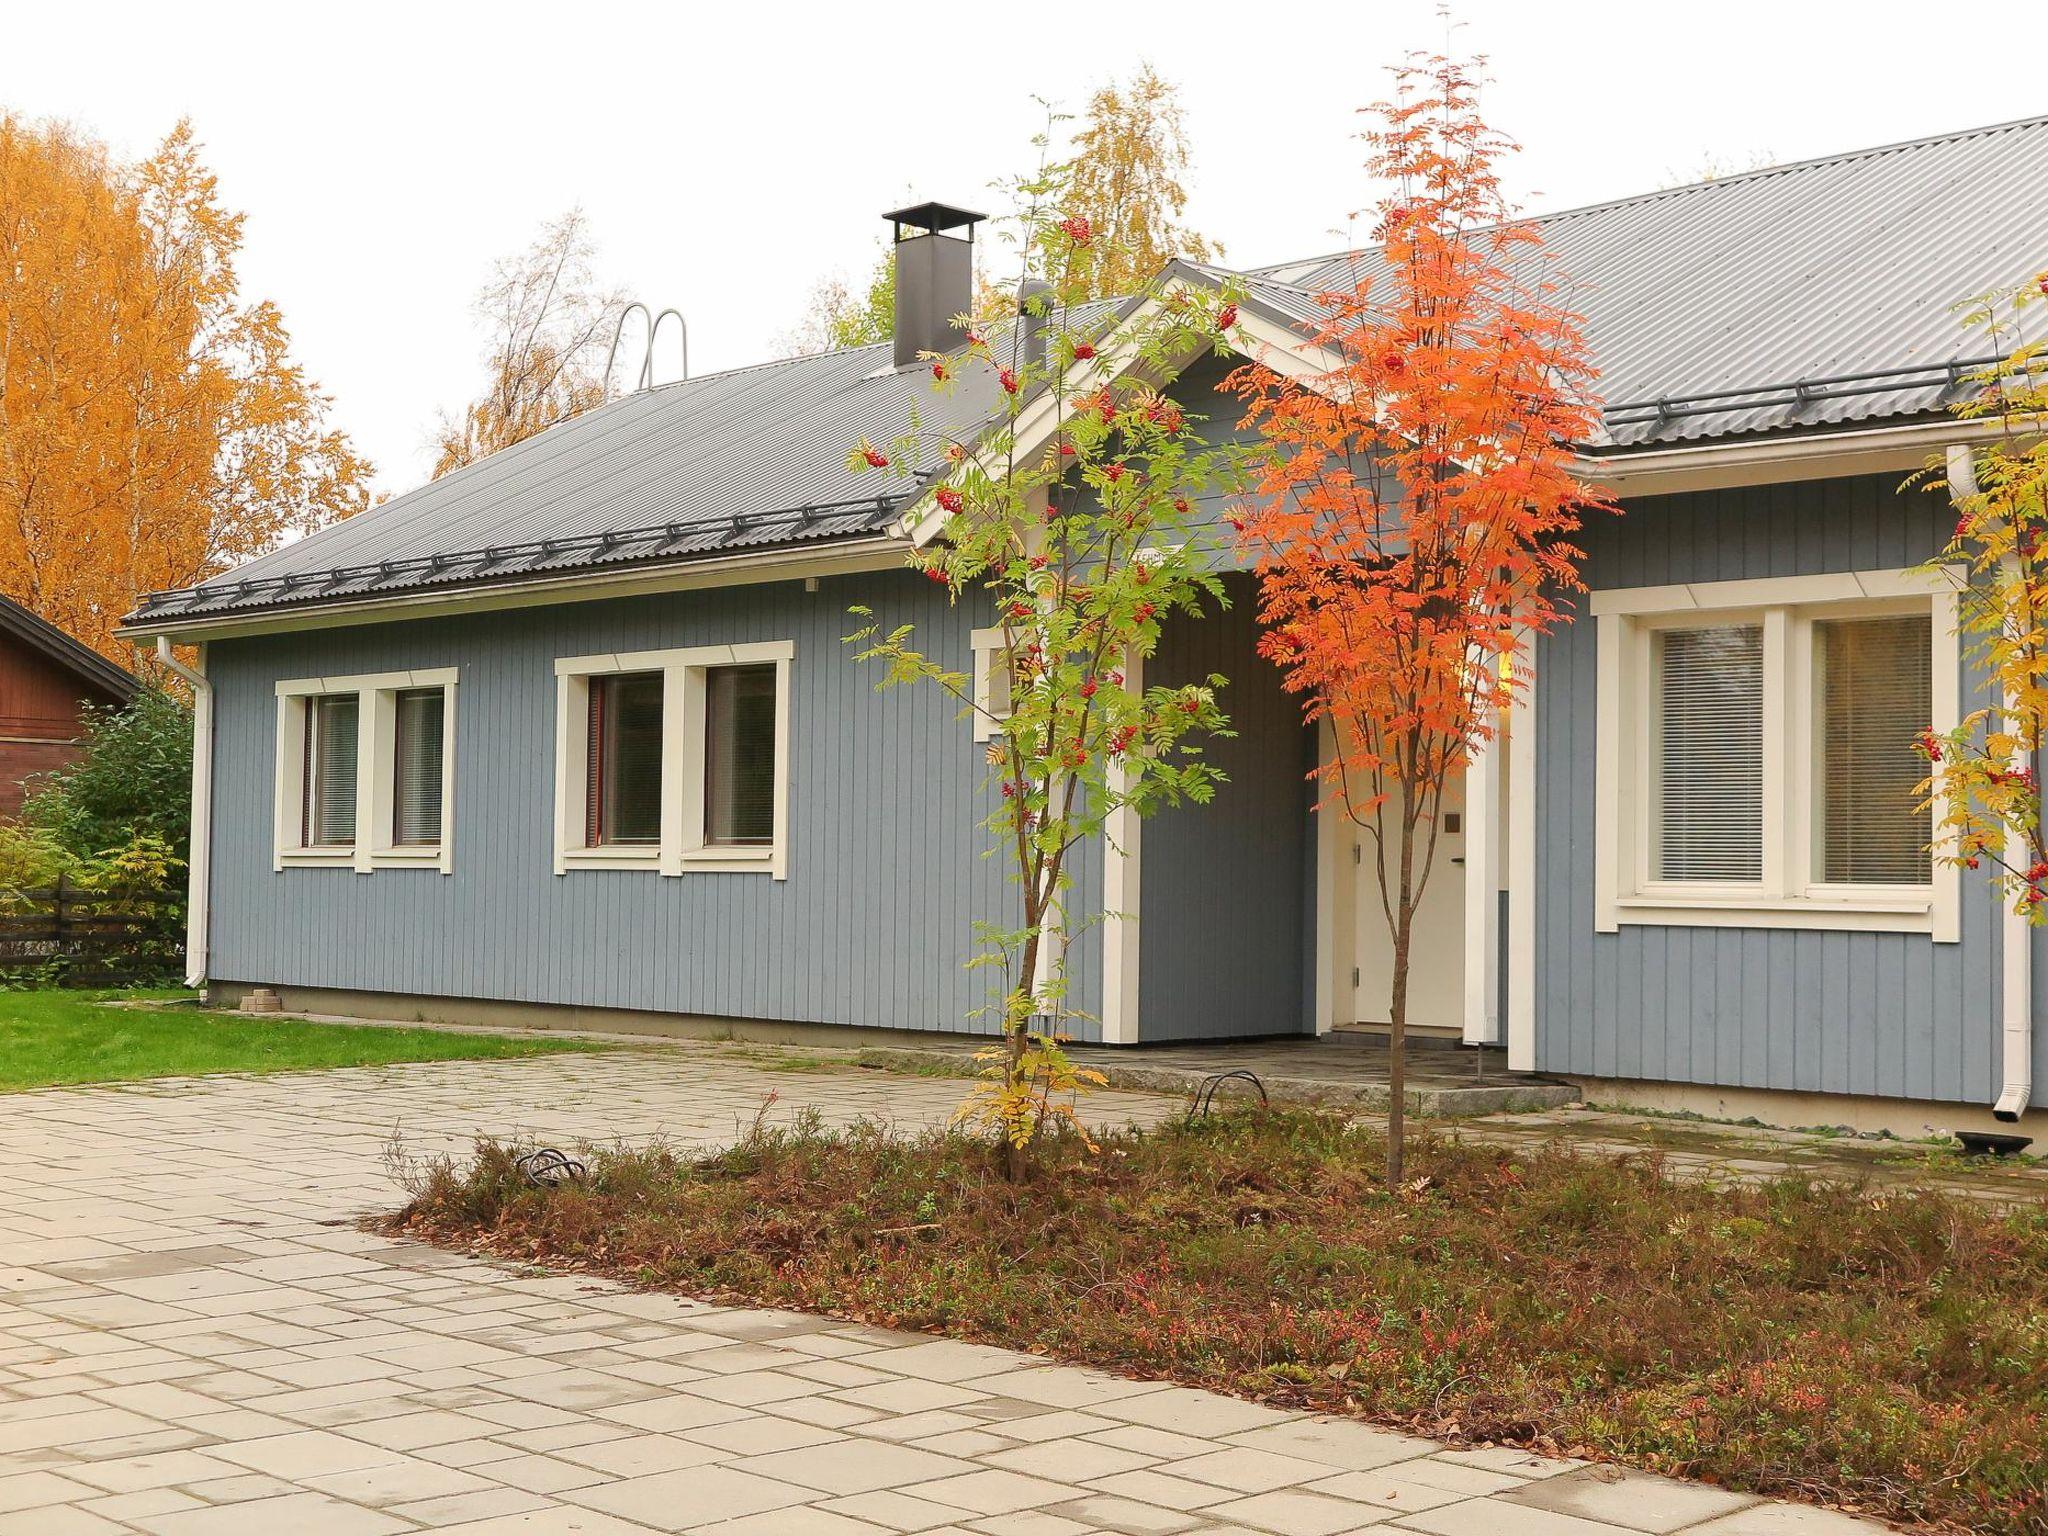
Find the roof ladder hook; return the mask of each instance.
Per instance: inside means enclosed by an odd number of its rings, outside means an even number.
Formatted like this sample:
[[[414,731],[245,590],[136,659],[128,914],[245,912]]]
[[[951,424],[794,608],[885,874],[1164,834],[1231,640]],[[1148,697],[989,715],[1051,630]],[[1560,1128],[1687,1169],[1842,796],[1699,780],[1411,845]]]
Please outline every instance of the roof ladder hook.
[[[657,314],[641,301],[634,300],[627,303],[620,312],[609,349],[603,378],[605,399],[611,398],[611,383],[618,353],[628,319],[637,311],[644,325],[645,345],[637,378],[632,392],[641,392],[654,387],[654,350],[663,321],[674,318],[679,336],[680,370],[678,380],[687,379],[689,363],[687,322],[682,314],[672,307],[665,308]]]

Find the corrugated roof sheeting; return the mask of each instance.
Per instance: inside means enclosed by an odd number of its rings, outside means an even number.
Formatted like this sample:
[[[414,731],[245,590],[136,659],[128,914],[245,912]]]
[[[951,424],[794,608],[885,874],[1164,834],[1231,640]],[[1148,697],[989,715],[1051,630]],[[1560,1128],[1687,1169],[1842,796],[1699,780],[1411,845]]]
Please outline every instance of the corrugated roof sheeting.
[[[2048,118],[1805,162],[1548,216],[1536,221],[1588,329],[1610,418],[1599,448],[1621,449],[1749,433],[1836,426],[1939,409],[1953,398],[1949,366],[1989,351],[1983,332],[1962,328],[1954,304],[2048,262],[2048,200],[2029,191],[2048,184]],[[191,590],[144,599],[140,618],[248,609],[877,532],[914,485],[898,478],[848,473],[844,458],[860,439],[893,443],[916,409],[927,428],[966,437],[995,412],[1000,395],[991,369],[965,367],[951,393],[933,392],[926,368],[892,369],[887,344],[769,363],[631,394]],[[1380,258],[1363,251],[1234,274],[1216,267],[1192,270],[1244,284],[1249,301],[1286,323],[1313,324],[1317,292],[1348,287]],[[1885,374],[1841,389],[1794,387],[1853,374]]]
[[[1583,314],[1609,408],[1743,390],[1773,401],[1796,383],[1977,358],[1989,351],[1983,331],[1964,328],[1953,306],[1994,286],[2021,280],[2048,260],[2048,199],[2027,191],[2048,185],[2048,120],[2035,120],[1740,175],[1534,220],[1559,271],[1570,279],[1569,302]],[[1945,373],[1931,372],[1899,385],[1783,403],[1748,405],[1739,399],[1658,419],[1653,411],[1622,410],[1608,432],[1610,445],[1627,446],[1843,424],[1941,408],[1953,398]],[[1312,293],[1351,284],[1356,257],[1337,256],[1265,269],[1263,274]]]

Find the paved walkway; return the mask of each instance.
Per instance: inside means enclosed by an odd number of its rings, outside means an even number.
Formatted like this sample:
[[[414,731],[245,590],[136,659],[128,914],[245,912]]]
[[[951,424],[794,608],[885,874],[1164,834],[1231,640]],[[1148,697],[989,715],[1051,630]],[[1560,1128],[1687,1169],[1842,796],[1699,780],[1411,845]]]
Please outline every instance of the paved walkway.
[[[0,1536],[372,1536],[431,1528],[467,1536],[884,1536],[1073,1536],[1087,1532],[1332,1536],[1361,1529],[1461,1535],[1598,1536],[1683,1530],[1696,1536],[1815,1536],[1877,1529],[1834,1515],[1499,1449],[1452,1451],[1426,1441],[1175,1387],[1121,1380],[1012,1353],[785,1313],[711,1307],[574,1278],[532,1277],[359,1231],[353,1217],[398,1201],[382,1153],[395,1133],[413,1152],[463,1151],[473,1134],[725,1140],[769,1098],[772,1118],[814,1105],[831,1122],[868,1114],[927,1124],[951,1111],[959,1083],[848,1072],[779,1072],[709,1049],[190,1080],[0,1096]],[[1099,1096],[1097,1119],[1156,1119],[1180,1108],[1159,1098]]]

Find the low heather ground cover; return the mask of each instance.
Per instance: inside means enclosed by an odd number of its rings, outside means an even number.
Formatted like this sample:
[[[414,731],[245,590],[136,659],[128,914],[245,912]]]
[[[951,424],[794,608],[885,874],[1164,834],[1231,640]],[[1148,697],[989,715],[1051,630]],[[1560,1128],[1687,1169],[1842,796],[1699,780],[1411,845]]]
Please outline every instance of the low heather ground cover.
[[[1478,1148],[1426,1137],[1411,1152],[1409,1184],[1388,1194],[1377,1130],[1322,1114],[1241,1112],[1162,1131],[1108,1135],[1093,1154],[1072,1137],[1052,1144],[1029,1183],[1008,1184],[984,1141],[953,1133],[897,1138],[878,1128],[761,1130],[714,1157],[663,1149],[595,1153],[584,1184],[535,1189],[500,1145],[483,1145],[472,1165],[428,1170],[393,1228],[439,1241],[728,1301],[803,1308],[981,1341],[1458,1439],[1519,1443],[1857,1508],[1930,1528],[2040,1533],[2048,1509],[2048,1208],[2002,1213],[1943,1198],[1792,1181],[1735,1190],[1666,1182],[1652,1156],[1625,1159]]]

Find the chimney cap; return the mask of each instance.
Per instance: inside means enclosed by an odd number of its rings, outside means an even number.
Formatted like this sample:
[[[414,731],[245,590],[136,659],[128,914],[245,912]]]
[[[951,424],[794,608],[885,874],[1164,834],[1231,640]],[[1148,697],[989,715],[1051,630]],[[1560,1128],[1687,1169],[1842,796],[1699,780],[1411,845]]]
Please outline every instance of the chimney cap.
[[[882,217],[893,225],[896,244],[917,236],[905,236],[906,226],[922,234],[934,234],[962,227],[967,228],[967,241],[972,242],[974,225],[985,220],[984,214],[934,201],[928,201],[883,213]]]

